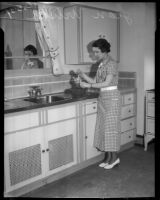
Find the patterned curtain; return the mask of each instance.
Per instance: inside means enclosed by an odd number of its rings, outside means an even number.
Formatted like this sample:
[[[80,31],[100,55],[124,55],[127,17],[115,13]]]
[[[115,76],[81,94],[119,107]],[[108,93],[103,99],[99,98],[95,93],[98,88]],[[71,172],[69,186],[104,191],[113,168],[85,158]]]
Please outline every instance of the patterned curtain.
[[[46,43],[44,39],[44,35],[43,37],[41,26],[40,23],[35,23],[35,28],[39,42],[43,53],[43,58],[44,56],[45,57],[48,50],[47,44]],[[39,20],[39,15],[37,10],[33,10],[34,19],[37,21]],[[46,59],[44,57],[43,59],[44,64],[46,61]]]
[[[49,52],[51,59],[52,70],[54,75],[62,74],[64,73],[63,70],[60,58],[58,42],[58,18],[52,16],[58,16],[58,11],[57,7],[52,7],[52,9],[48,10],[48,7],[44,5],[39,4],[38,7],[38,12],[40,22],[40,24],[36,23],[37,24],[36,27],[40,39],[41,41],[43,36],[45,40],[45,41],[48,46]],[[43,42],[41,42],[41,45],[43,45]],[[38,17],[38,16],[34,15],[37,17]],[[44,48],[43,46],[42,50]]]

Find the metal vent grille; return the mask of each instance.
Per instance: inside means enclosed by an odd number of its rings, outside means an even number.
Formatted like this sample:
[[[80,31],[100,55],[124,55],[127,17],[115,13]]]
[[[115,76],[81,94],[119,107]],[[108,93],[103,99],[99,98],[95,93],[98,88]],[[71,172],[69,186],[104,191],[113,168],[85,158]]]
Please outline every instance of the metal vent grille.
[[[52,170],[68,163],[73,162],[73,137],[72,135],[68,135],[63,137],[49,141],[49,150],[50,148],[49,155],[49,169]]]
[[[40,144],[39,144],[19,150],[12,152],[9,153],[10,175],[11,185],[14,185],[23,181],[41,174],[41,155]]]

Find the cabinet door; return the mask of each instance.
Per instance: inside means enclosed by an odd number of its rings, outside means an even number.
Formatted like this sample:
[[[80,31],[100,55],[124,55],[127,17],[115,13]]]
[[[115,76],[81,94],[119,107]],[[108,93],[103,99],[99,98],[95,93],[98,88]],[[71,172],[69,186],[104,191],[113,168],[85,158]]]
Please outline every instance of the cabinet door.
[[[45,151],[47,165],[46,166],[46,176],[50,175],[57,172],[65,169],[77,163],[77,148],[76,129],[76,119],[71,119],[69,120],[68,120],[45,126],[44,130],[46,147],[46,153]]]
[[[5,163],[5,174],[6,192],[8,192],[16,189],[30,183],[35,181],[44,177],[44,165],[41,163],[44,163],[43,156],[42,157],[43,143],[43,129],[41,128],[33,128],[35,129],[26,130],[18,132],[5,135],[5,145],[4,149],[5,149],[4,155]]]
[[[89,43],[99,38],[104,36],[110,43],[111,45],[111,51],[110,53],[113,58],[117,61],[119,61],[119,20],[118,13],[94,8],[88,8],[81,6],[71,6],[73,7],[68,7],[64,8],[64,38],[65,46],[64,44],[65,50],[65,63],[68,64],[74,64],[93,63],[92,56],[92,54],[88,52],[88,46],[90,50],[90,48]]]
[[[86,159],[89,159],[98,155],[100,155],[101,152],[96,149],[93,145],[94,140],[94,136],[96,121],[97,114],[95,113],[96,114],[89,115],[84,118],[86,124],[85,125],[86,129],[84,130],[86,131],[85,136],[85,141],[86,139],[85,146],[86,151],[85,155]]]
[[[80,45],[82,44],[81,51],[82,62],[93,62],[93,60],[91,59],[87,49],[87,45],[92,41],[98,39],[101,35],[102,37],[104,36],[111,45],[111,51],[110,53],[113,58],[117,61],[119,60],[118,49],[119,48],[118,41],[119,43],[118,36],[118,27],[119,29],[118,22],[119,24],[117,13],[113,12],[111,12],[99,9],[81,7],[81,28],[80,32],[81,36],[81,40]]]
[[[79,54],[79,35],[78,25],[79,19],[77,18],[79,14],[78,7],[74,6],[72,7],[67,7],[63,9],[64,21],[64,44],[65,42],[64,49],[65,63],[68,64],[77,64],[80,62],[79,57],[80,59]]]

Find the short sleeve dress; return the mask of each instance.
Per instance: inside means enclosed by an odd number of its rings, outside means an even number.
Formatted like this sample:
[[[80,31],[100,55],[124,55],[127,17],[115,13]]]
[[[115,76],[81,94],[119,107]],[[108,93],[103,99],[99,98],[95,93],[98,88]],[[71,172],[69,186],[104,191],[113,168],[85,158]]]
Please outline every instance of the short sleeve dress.
[[[109,151],[111,152],[120,150],[120,112],[121,102],[120,93],[117,88],[113,90],[110,90],[100,91],[100,94],[98,98],[97,117],[95,130],[94,141],[94,145],[98,150],[107,152]],[[110,57],[109,58],[109,59],[103,61],[103,63],[100,63],[99,67],[96,74],[96,81],[97,83],[104,82],[108,74],[113,74],[113,78],[112,81],[109,86],[117,86],[118,84],[118,67],[116,62]]]

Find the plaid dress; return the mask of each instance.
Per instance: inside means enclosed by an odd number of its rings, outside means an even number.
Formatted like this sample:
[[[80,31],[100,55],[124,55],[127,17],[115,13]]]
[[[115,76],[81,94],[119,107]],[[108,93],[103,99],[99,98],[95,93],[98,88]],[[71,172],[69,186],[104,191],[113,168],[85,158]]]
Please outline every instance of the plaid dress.
[[[98,150],[103,151],[111,151],[111,152],[120,150],[120,112],[121,112],[120,108],[121,100],[120,93],[117,88],[116,90],[111,90],[101,91],[99,96],[98,98],[97,113],[97,117],[95,130],[94,141],[94,145]],[[97,83],[102,82],[104,82],[108,74],[113,74],[113,78],[111,84],[110,82],[110,86],[117,86],[118,84],[118,74],[117,65],[115,61],[110,57],[109,56],[109,60],[104,60],[100,65],[98,71],[97,69],[96,77],[96,81]]]

